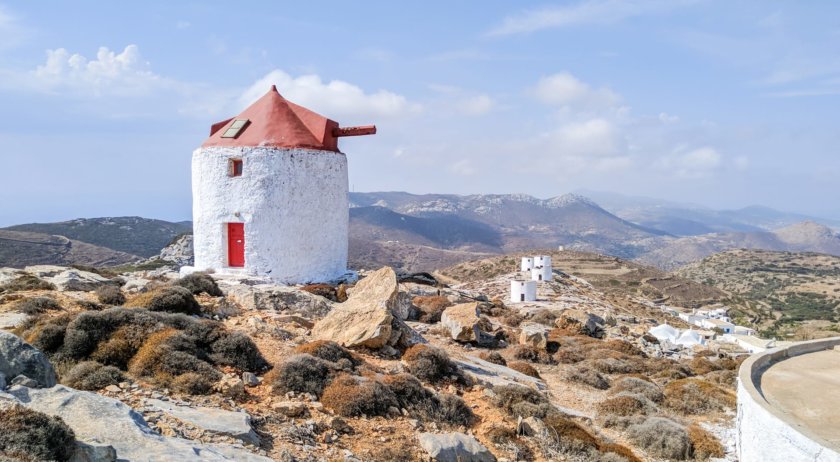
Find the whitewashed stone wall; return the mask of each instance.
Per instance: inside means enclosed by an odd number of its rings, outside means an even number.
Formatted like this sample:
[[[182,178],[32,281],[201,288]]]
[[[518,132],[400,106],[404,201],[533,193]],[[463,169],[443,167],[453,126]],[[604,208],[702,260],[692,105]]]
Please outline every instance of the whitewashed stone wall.
[[[782,412],[772,407],[763,396],[755,383],[760,383],[761,374],[773,363],[789,357],[822,350],[840,344],[840,339],[835,338],[800,343],[789,347],[770,350],[752,356],[740,366],[737,390],[737,437],[738,461],[743,462],[764,462],[779,461],[788,462],[801,461],[824,462],[840,462],[840,453],[828,447],[829,443],[814,435],[809,434],[808,430],[790,423]]]
[[[532,301],[536,301],[537,286],[536,281],[530,280],[511,280],[511,302]],[[522,297],[523,293],[525,296],[523,301]]]
[[[347,265],[349,216],[347,160],[343,153],[304,149],[283,149],[264,147],[206,147],[193,151],[192,172],[195,270],[213,269],[216,273],[266,276],[281,283],[298,283],[330,280],[344,275]],[[245,242],[245,268],[228,268],[227,226],[229,222],[244,222]],[[231,159],[243,159],[243,174],[237,178],[229,176]]]

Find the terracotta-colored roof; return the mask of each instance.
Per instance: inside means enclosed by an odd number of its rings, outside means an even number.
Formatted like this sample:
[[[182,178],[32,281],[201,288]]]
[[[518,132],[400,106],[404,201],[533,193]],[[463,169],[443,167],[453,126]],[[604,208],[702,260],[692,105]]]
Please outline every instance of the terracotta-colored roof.
[[[291,148],[306,148],[338,152],[337,141],[334,130],[338,131],[339,124],[299,105],[294,104],[281,96],[274,85],[268,92],[237,116],[212,125],[210,137],[203,143],[202,147],[216,146],[231,147],[261,146]],[[248,123],[235,138],[223,138],[222,136],[235,121],[247,119]]]

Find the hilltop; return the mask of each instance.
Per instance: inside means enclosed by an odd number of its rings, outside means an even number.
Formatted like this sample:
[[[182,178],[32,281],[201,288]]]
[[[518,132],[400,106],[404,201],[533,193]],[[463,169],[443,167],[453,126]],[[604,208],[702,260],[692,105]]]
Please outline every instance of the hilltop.
[[[783,252],[741,249],[719,253],[679,269],[676,275],[725,291],[728,295],[728,303],[738,308],[732,313],[737,321],[751,322],[767,336],[794,337],[801,339],[835,336],[840,329],[840,257],[808,252]]]

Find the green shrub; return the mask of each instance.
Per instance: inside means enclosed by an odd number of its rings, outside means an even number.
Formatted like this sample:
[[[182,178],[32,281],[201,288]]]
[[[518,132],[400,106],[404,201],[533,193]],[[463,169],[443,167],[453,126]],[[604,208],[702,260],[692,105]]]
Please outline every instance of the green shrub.
[[[105,284],[100,286],[96,289],[95,294],[99,302],[104,304],[117,306],[122,305],[126,302],[126,298],[118,286],[109,284]]]
[[[111,366],[105,366],[95,361],[85,361],[78,364],[72,368],[66,376],[62,378],[62,382],[68,386],[81,390],[97,391],[109,385],[115,385],[125,380],[123,373],[115,367]]]
[[[418,344],[409,348],[404,354],[402,359],[406,362],[408,371],[419,379],[427,382],[434,383],[450,377],[459,375],[458,369],[445,352],[438,348],[422,344]]]
[[[285,393],[290,391],[300,393],[310,393],[320,397],[331,378],[331,370],[327,362],[308,354],[297,354],[288,358],[272,370],[266,378],[268,382],[272,384],[275,393]]]
[[[179,286],[185,288],[195,295],[202,293],[205,293],[210,296],[219,297],[224,295],[213,278],[209,274],[201,272],[196,272],[183,277],[173,282],[173,285]]]
[[[41,314],[47,311],[53,311],[62,309],[61,305],[54,299],[50,297],[39,296],[37,297],[26,298],[15,303],[14,308],[18,311],[30,315],[34,315]]]
[[[70,459],[75,449],[75,435],[72,429],[65,424],[61,418],[51,416],[20,406],[16,405],[0,411],[0,453],[19,454],[37,460],[43,460],[66,461]]]

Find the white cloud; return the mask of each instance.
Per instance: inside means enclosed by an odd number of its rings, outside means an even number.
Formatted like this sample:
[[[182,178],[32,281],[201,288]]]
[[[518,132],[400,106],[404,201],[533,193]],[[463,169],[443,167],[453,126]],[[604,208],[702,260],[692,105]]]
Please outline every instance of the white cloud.
[[[463,99],[458,103],[458,107],[461,112],[466,115],[477,116],[486,114],[493,110],[496,106],[496,101],[488,95],[481,94],[476,96]]]
[[[678,152],[672,155],[663,157],[659,159],[659,166],[674,175],[681,178],[701,178],[707,176],[721,167],[723,160],[722,154],[712,147],[704,147],[684,152]]]
[[[361,88],[353,84],[339,80],[324,82],[316,73],[294,77],[281,70],[274,70],[252,84],[238,99],[240,107],[245,107],[266,93],[272,84],[277,86],[278,90],[283,96],[296,103],[314,110],[330,118],[345,117],[393,117],[420,110],[420,106],[407,100],[404,96],[385,90],[380,90],[373,93],[367,93]]]
[[[615,156],[621,152],[621,138],[615,126],[606,119],[599,118],[581,122],[569,123],[550,133],[548,137],[554,151],[563,156],[604,157]]]
[[[28,74],[30,87],[46,91],[57,91],[95,95],[113,94],[126,96],[148,94],[153,90],[172,83],[151,72],[149,62],[143,59],[136,45],[128,45],[120,54],[105,47],[100,47],[95,58],[91,60],[77,53],[72,54],[63,48],[47,51],[47,61]]]
[[[491,30],[488,35],[493,36],[501,36],[524,33],[528,33],[550,28],[558,28],[578,25],[615,23],[632,17],[657,13],[695,2],[690,0],[586,0],[573,4],[546,8],[535,10],[525,11],[517,15],[505,18],[501,25]]]
[[[621,97],[610,89],[605,87],[594,89],[568,72],[562,72],[553,75],[542,77],[532,91],[533,95],[541,102],[546,104],[562,106],[575,105],[593,107],[607,107],[616,105],[621,101]]]
[[[475,174],[476,170],[472,163],[470,159],[463,159],[454,163],[449,166],[449,171],[457,175],[464,176],[470,176]]]

